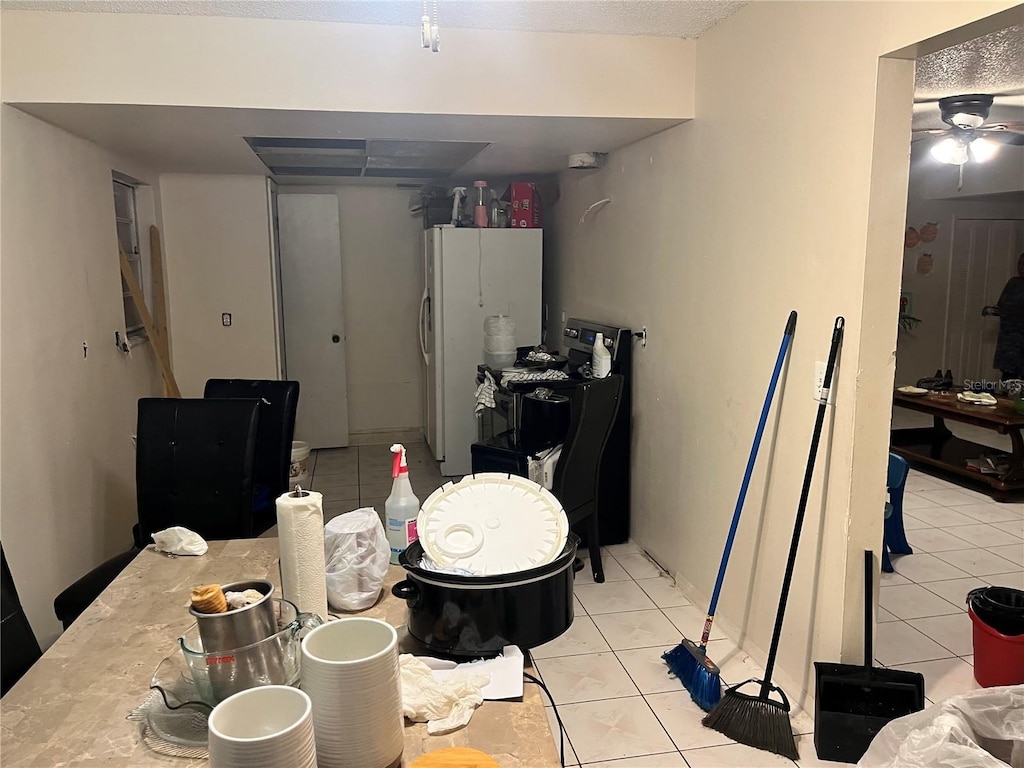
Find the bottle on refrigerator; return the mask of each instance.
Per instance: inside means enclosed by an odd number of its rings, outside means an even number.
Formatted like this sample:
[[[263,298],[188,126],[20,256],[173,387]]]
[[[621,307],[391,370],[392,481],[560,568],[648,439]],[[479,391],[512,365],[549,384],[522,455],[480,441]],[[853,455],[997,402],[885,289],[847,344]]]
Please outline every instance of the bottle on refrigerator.
[[[474,182],[473,194],[474,216],[474,226],[480,228],[487,228],[489,220],[489,210],[490,196],[486,181],[482,180],[478,180]]]
[[[409,545],[417,540],[417,517],[420,507],[420,502],[413,492],[408,474],[406,450],[402,444],[393,444],[390,449],[393,454],[393,488],[385,503],[386,533],[391,552],[390,560],[391,564],[398,564],[398,557]]]

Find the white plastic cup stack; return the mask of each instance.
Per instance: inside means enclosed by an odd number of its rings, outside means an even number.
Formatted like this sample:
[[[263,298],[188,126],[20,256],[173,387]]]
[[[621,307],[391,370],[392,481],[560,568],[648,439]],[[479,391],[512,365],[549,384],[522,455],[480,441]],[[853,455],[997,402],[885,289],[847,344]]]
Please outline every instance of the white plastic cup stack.
[[[287,686],[264,686],[246,690],[230,696],[215,707],[208,720],[208,749],[211,768],[256,768],[260,766],[289,766],[293,768],[317,768],[317,757],[314,737],[311,699],[303,691]]]
[[[311,698],[319,768],[387,768],[401,757],[404,745],[403,716],[396,630],[388,624],[376,619],[357,617],[340,619],[314,629],[303,639],[301,673],[303,689]]]
[[[515,363],[517,350],[515,335],[515,323],[511,317],[498,315],[485,317],[484,328],[484,353],[485,363],[491,367],[497,369],[510,366]]]

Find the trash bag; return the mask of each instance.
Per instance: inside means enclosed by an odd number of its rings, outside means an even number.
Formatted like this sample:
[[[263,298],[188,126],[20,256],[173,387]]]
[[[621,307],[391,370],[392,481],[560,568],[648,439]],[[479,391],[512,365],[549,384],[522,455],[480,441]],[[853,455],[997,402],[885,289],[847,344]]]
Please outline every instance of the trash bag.
[[[1006,768],[1024,768],[1024,685],[982,689],[952,697],[922,711],[893,720],[879,732],[857,765],[863,768]]]
[[[328,603],[337,609],[352,611],[362,610],[373,605],[379,598],[389,566],[390,548],[381,520],[373,508],[362,508],[338,516],[328,521],[324,530],[326,577]]]

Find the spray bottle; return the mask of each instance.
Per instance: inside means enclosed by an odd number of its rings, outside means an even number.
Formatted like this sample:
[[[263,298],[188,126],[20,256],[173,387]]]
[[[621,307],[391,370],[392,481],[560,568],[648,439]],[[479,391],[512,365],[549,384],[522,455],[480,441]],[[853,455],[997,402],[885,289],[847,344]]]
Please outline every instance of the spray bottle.
[[[399,554],[418,538],[416,527],[420,502],[413,492],[409,478],[405,446],[399,444],[393,444],[390,449],[393,454],[393,485],[391,493],[385,503],[386,532],[391,551],[390,562],[397,565]]]

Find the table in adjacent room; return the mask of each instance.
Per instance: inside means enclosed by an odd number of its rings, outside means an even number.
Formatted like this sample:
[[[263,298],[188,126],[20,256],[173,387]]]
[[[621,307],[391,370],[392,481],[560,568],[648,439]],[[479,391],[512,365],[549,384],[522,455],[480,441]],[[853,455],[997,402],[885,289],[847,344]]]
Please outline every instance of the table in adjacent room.
[[[894,395],[893,405],[928,414],[933,417],[933,427],[892,430],[891,435],[891,450],[924,471],[935,470],[965,479],[991,495],[998,501],[1019,500],[1024,494],[1024,418],[1013,409],[1013,400],[998,397],[996,406],[973,405],[959,401],[954,393],[932,393],[922,396],[907,395],[897,390]],[[1012,448],[1009,457],[1009,468],[999,474],[984,474],[967,468],[966,461],[1004,452],[993,448],[956,437],[945,424],[946,419],[969,424],[1009,436]]]

